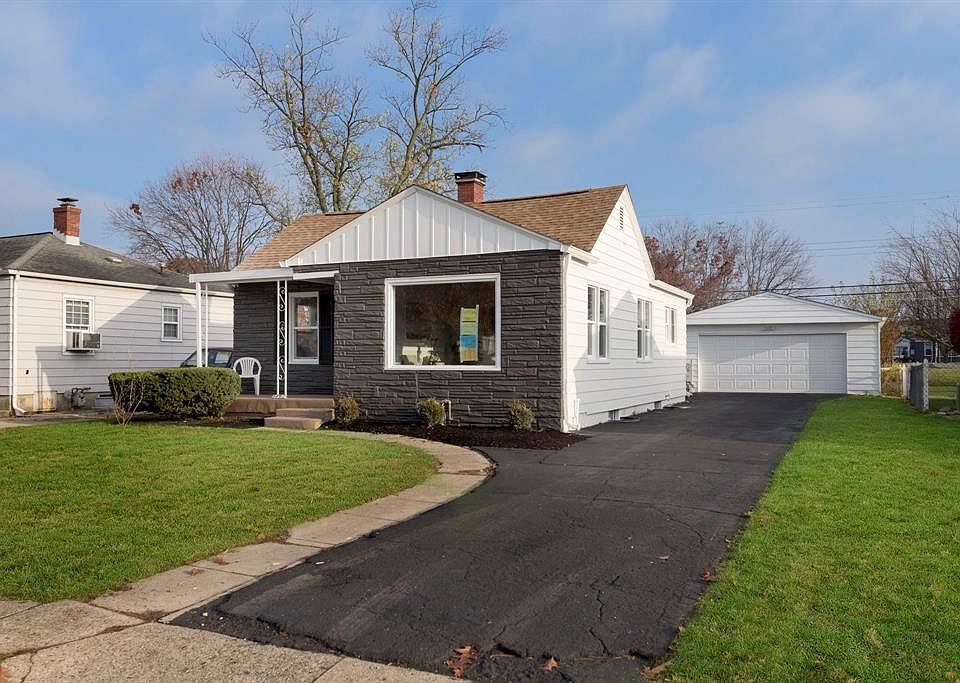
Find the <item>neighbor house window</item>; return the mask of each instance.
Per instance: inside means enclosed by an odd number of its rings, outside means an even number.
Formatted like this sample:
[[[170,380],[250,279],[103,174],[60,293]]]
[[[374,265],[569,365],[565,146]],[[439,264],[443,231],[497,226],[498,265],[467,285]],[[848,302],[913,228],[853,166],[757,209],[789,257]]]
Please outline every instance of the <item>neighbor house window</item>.
[[[319,297],[317,292],[305,292],[291,294],[291,301],[292,353],[290,357],[292,362],[311,363],[318,363],[319,353]]]
[[[390,279],[386,281],[386,365],[393,368],[470,369],[495,369],[499,367],[499,333],[500,319],[499,274]]]
[[[648,359],[651,357],[652,337],[652,302],[645,300],[637,299],[637,355],[638,359]]]
[[[176,305],[163,305],[161,313],[162,327],[162,341],[181,341],[182,337],[181,330],[181,307]]]
[[[665,336],[667,343],[673,344],[676,343],[677,333],[677,311],[673,308],[667,307],[665,310]]]
[[[64,318],[65,346],[72,349],[81,347],[80,340],[83,334],[92,332],[93,316],[93,304],[91,299],[64,298]]]
[[[588,357],[604,359],[608,357],[608,316],[609,294],[607,290],[592,286],[588,286],[587,291],[587,353]]]

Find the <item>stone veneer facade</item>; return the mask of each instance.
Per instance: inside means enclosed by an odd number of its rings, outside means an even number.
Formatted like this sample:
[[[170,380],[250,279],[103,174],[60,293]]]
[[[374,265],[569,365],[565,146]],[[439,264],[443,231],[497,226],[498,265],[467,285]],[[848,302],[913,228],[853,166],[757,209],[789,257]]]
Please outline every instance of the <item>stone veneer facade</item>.
[[[466,424],[503,425],[510,402],[520,399],[531,406],[541,427],[561,428],[562,347],[561,252],[539,250],[465,256],[351,263],[322,266],[317,270],[338,270],[334,287],[334,315],[333,366],[289,365],[288,394],[333,393],[338,397],[352,395],[370,419],[397,421],[417,419],[416,402],[429,396],[451,401],[454,421]],[[384,369],[385,279],[390,278],[499,273],[501,292],[501,367],[497,371],[455,370],[394,370]],[[275,380],[275,284],[238,285],[235,300],[235,346],[237,354],[252,355],[263,361],[262,393],[272,392]],[[316,290],[317,284],[290,283],[291,291]]]

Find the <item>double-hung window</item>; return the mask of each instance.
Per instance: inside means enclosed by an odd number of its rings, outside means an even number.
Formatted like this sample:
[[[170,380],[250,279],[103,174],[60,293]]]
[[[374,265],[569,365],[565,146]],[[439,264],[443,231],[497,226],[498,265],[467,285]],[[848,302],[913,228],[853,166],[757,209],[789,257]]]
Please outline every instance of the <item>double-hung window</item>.
[[[607,359],[609,354],[608,317],[609,295],[608,291],[594,286],[588,286],[587,291],[587,354],[589,358],[598,359]]]
[[[677,328],[677,310],[668,306],[665,310],[665,338],[667,343],[672,344],[676,344]]]
[[[292,307],[291,314],[292,339],[290,360],[294,363],[318,363],[320,340],[319,309],[319,299],[318,292],[299,292],[291,294]]]
[[[64,298],[64,320],[65,348],[70,349],[78,349],[82,347],[81,341],[83,334],[92,332],[93,326],[93,303],[91,299],[69,298]]]
[[[637,303],[637,359],[648,359],[651,357],[652,345],[652,302],[638,298]]]
[[[387,279],[386,284],[385,367],[393,369],[420,369],[497,370],[500,366],[500,274],[493,273]]]
[[[181,322],[182,308],[178,305],[162,305],[161,312],[161,326],[162,324],[161,337],[162,341],[182,341]]]

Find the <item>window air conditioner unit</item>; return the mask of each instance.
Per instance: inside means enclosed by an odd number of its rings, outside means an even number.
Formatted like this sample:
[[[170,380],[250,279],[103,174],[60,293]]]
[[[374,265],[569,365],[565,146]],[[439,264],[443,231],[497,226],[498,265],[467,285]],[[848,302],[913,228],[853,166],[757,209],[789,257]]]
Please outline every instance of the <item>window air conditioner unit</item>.
[[[98,351],[101,347],[101,335],[98,333],[72,332],[68,334],[68,343],[67,350],[72,351]]]

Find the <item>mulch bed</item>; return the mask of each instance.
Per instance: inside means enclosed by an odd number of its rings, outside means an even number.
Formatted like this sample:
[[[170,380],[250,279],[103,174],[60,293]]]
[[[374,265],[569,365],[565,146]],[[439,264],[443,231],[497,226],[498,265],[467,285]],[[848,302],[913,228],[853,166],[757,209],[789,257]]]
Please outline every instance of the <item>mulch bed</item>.
[[[466,447],[516,448],[520,449],[559,450],[584,439],[585,437],[553,430],[541,430],[525,432],[502,428],[448,425],[430,428],[423,424],[413,423],[356,422],[349,425],[331,423],[323,428],[386,434],[395,434],[431,440]]]

